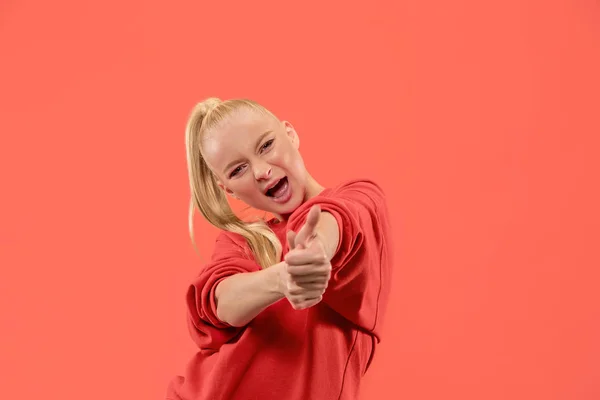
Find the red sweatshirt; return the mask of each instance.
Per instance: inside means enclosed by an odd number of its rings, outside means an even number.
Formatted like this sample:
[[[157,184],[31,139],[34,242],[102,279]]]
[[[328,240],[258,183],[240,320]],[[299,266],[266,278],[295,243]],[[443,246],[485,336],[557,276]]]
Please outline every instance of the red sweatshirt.
[[[188,324],[191,335],[199,350],[189,363],[183,376],[174,377],[168,388],[166,400],[353,400],[358,398],[360,380],[371,363],[376,345],[380,340],[380,327],[388,299],[391,269],[391,241],[389,237],[389,220],[384,194],[376,184],[367,180],[354,180],[324,191],[300,206],[285,222],[270,221],[269,225],[278,236],[283,246],[283,256],[289,251],[285,234],[289,229],[299,232],[312,205],[319,204],[322,210],[331,213],[336,219],[340,229],[339,247],[332,261],[332,274],[322,302],[308,309],[294,310],[285,298],[268,307],[246,326],[241,328],[233,327],[219,320],[216,315],[215,288],[220,281],[233,274],[260,270],[243,237],[224,231],[217,239],[212,259],[195,279],[187,292]]]

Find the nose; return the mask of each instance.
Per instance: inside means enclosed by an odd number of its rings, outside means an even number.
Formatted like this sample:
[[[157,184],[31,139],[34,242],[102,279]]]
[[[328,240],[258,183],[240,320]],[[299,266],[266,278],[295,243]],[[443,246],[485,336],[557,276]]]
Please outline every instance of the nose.
[[[255,166],[254,170],[255,178],[258,180],[262,180],[270,178],[272,171],[272,169],[270,165],[266,163],[261,163],[256,165]]]

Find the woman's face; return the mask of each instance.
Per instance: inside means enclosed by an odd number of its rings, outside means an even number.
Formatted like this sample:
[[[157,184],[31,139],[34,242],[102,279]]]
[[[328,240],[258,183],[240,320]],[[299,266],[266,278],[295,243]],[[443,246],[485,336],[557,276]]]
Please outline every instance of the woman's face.
[[[286,121],[282,122],[271,116],[252,110],[243,109],[236,112],[216,127],[206,132],[202,141],[202,155],[217,178],[219,184],[228,194],[233,195],[251,207],[269,212],[278,216],[290,214],[302,203],[305,197],[308,175],[299,151],[299,138],[292,125]]]

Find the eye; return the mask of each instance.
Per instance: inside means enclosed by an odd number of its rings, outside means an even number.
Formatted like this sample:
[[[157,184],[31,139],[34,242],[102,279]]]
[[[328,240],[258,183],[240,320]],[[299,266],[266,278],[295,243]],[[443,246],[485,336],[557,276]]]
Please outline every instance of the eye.
[[[235,176],[241,172],[243,167],[244,166],[239,166],[235,168],[231,173],[229,177],[231,178]]]
[[[274,139],[271,139],[265,143],[261,148],[261,151],[266,150],[271,147],[273,142],[274,142]]]

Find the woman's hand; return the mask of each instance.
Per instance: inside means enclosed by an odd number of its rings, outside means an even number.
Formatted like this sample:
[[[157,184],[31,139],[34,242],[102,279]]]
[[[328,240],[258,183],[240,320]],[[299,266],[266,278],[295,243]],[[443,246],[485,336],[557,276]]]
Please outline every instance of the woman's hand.
[[[323,244],[316,231],[321,214],[319,206],[313,206],[308,214],[306,223],[297,234],[289,231],[287,238],[291,250],[284,258],[285,263],[280,276],[282,292],[290,302],[293,308],[297,310],[312,307],[321,301],[331,275],[331,265]]]

